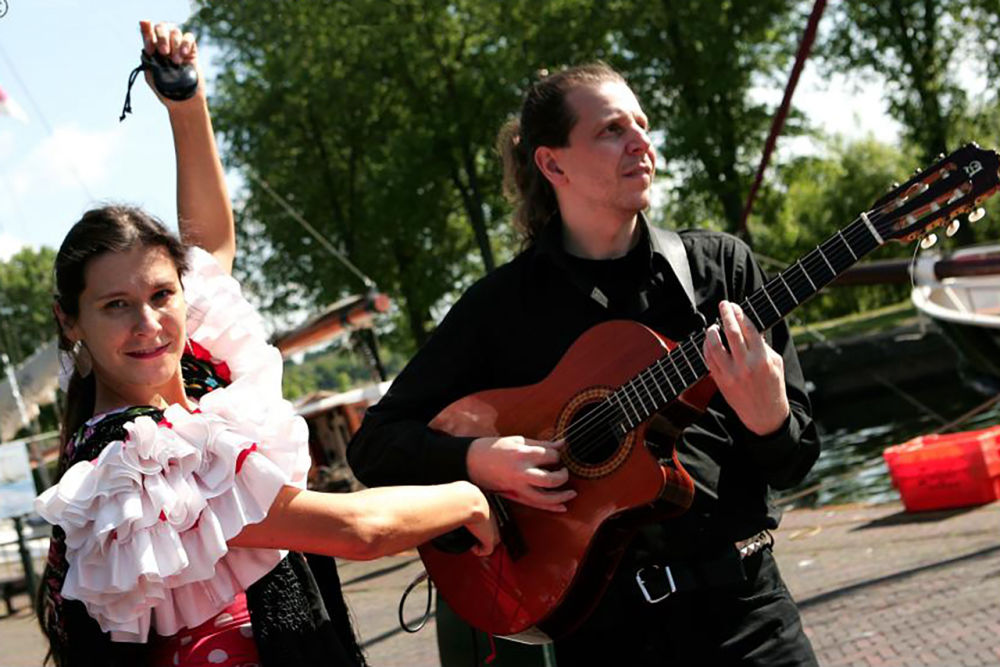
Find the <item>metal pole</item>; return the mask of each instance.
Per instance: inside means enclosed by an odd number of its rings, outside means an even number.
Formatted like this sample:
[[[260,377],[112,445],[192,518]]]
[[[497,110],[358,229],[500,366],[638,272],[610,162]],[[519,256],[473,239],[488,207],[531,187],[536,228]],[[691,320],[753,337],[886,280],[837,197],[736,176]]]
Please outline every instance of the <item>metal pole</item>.
[[[21,395],[15,368],[5,352],[0,352],[0,361],[3,365],[8,379],[10,383],[12,394],[22,422],[23,427],[29,427],[31,420]]]
[[[31,556],[24,539],[22,523],[21,517],[14,517],[14,523],[17,536],[18,545],[26,582],[29,594],[32,597],[37,589],[37,581],[32,562]]]
[[[39,493],[49,488],[52,484],[48,469],[42,456],[37,449],[39,441],[32,441],[27,443],[29,456],[29,460],[34,463],[35,469],[37,471],[38,477],[41,487]]]

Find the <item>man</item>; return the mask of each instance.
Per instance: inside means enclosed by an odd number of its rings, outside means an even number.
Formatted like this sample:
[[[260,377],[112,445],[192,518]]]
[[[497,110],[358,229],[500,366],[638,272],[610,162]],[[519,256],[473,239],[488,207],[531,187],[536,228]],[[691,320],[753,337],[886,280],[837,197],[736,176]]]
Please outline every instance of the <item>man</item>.
[[[356,475],[367,484],[437,483],[463,478],[525,504],[562,512],[575,494],[564,486],[570,473],[560,464],[559,444],[517,437],[464,439],[432,432],[425,425],[450,402],[481,389],[535,384],[549,373],[575,339],[592,326],[610,319],[633,319],[677,341],[709,322],[703,354],[719,390],[706,411],[677,444],[680,460],[696,482],[694,505],[677,520],[646,526],[633,541],[600,605],[579,630],[556,644],[557,664],[786,665],[816,664],[794,604],[776,569],[766,530],[776,528],[781,513],[768,503],[768,488],[788,488],[801,480],[815,461],[819,446],[794,348],[783,323],[762,337],[736,304],[765,282],[747,247],[732,236],[702,231],[680,233],[693,285],[690,299],[658,232],[649,228],[641,213],[648,205],[655,164],[646,116],[622,77],[602,63],[569,69],[540,80],[528,92],[519,117],[500,132],[506,185],[517,204],[514,220],[527,243],[524,252],[468,289],[379,404],[371,409],[348,451]],[[635,574],[662,571],[667,564],[691,584],[657,604],[647,602]]]

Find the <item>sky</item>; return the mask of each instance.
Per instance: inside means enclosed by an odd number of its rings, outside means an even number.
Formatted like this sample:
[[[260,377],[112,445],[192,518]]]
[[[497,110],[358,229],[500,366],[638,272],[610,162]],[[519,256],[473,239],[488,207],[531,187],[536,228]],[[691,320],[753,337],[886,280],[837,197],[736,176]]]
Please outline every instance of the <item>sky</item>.
[[[0,115],[0,261],[26,245],[58,247],[67,229],[88,209],[107,201],[140,205],[176,229],[175,170],[171,137],[166,112],[140,77],[132,91],[132,114],[119,124],[129,71],[137,65],[141,42],[137,26],[140,19],[183,22],[192,12],[188,0],[7,0],[7,12],[0,20],[0,88],[25,111],[27,123]],[[885,140],[895,136],[899,128],[882,113],[880,97],[872,86],[855,92],[843,79],[822,80],[808,62],[795,95],[795,104],[826,131],[857,137],[872,133]],[[203,46],[200,52],[211,96],[211,49]],[[782,90],[759,91],[767,101],[780,102]],[[239,179],[230,178],[231,193]]]
[[[126,0],[81,2],[73,0],[7,0],[7,13],[0,20],[0,88],[23,109],[28,123],[0,115],[0,259],[4,259],[22,245],[58,247],[66,231],[86,210],[107,200],[141,205],[170,224],[176,219],[174,156],[166,111],[139,77],[132,91],[132,114],[119,124],[129,71],[137,65],[142,45],[137,22],[144,18],[181,22],[191,14],[187,0]]]

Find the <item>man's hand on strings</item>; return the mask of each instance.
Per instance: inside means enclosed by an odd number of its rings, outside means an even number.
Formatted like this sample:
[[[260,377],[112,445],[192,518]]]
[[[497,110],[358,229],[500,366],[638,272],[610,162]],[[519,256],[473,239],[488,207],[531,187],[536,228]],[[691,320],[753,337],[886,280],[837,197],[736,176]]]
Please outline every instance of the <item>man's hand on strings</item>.
[[[559,452],[564,443],[525,439],[520,436],[478,438],[472,442],[467,454],[467,467],[470,480],[484,489],[498,492],[505,497],[522,504],[549,511],[562,512],[566,510],[565,504],[577,495],[575,491],[568,489],[557,489],[568,481],[569,471],[561,464]]]
[[[716,384],[723,396],[749,430],[759,435],[767,435],[779,429],[788,417],[790,412],[785,388],[783,360],[768,344],[739,306],[723,300],[719,306],[721,328],[714,324],[707,329],[704,350],[706,363]],[[729,350],[722,344],[723,333]]]
[[[178,65],[192,64],[198,73],[198,89],[192,99],[205,99],[204,78],[198,63],[196,39],[191,32],[183,33],[175,24],[164,22],[154,23],[144,20],[139,22],[140,30],[143,40],[143,50],[150,55],[156,52]],[[144,75],[150,88],[162,103],[171,109],[184,105],[188,100],[180,101],[169,100],[161,96],[157,91],[153,83],[152,74],[147,70]]]

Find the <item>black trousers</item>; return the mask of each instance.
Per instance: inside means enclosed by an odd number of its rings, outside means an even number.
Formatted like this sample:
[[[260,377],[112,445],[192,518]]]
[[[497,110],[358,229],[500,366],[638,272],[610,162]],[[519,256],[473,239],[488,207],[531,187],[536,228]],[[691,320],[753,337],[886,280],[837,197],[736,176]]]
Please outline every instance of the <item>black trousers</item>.
[[[646,602],[635,583],[633,568],[621,567],[599,607],[578,630],[556,644],[557,667],[597,665],[620,666],[672,666],[704,665],[713,667],[744,666],[816,666],[817,662],[810,643],[804,633],[798,610],[778,571],[777,565],[769,549],[764,549],[743,561],[747,581],[731,586],[676,593],[656,604]]]

